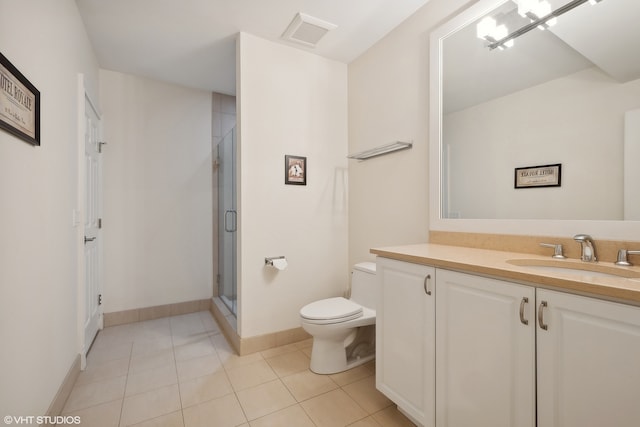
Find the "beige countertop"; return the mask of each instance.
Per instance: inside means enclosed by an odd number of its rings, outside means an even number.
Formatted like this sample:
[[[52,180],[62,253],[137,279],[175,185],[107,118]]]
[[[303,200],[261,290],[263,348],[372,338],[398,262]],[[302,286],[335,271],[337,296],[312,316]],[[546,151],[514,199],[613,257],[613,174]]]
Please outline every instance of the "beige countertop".
[[[545,288],[581,294],[640,306],[640,267],[621,267],[609,262],[585,263],[578,259],[555,260],[549,256],[434,244],[423,244],[376,248],[372,248],[370,252],[381,257],[464,272],[483,275]],[[601,277],[587,271],[583,274],[574,270],[567,271],[539,268],[556,266],[577,269],[588,268],[596,272],[617,274],[629,277]]]

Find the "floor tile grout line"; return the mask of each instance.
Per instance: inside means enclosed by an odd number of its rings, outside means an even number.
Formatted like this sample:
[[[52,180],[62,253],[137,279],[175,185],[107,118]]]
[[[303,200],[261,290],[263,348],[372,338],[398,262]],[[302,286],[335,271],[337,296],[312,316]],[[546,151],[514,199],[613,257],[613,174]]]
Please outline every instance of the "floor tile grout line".
[[[350,394],[343,388],[345,387],[370,377],[368,376],[348,383],[343,386],[337,385],[337,388],[327,391],[323,392],[300,401],[296,400],[298,405],[300,405],[307,415],[312,421],[311,416],[307,412],[302,404],[304,402],[306,402],[318,397],[340,390],[346,394],[366,415],[363,417],[358,419],[347,425],[348,426],[356,423],[369,417],[373,417],[373,415],[386,409],[394,405],[392,403],[382,408],[370,413]],[[374,422],[379,423],[374,418]],[[289,388],[290,392],[293,396],[293,394]],[[288,387],[284,384],[287,389]]]
[[[316,423],[311,416],[304,407],[301,403],[302,402],[298,402],[298,404],[301,408],[309,420],[311,420],[312,424],[317,427],[317,425]]]
[[[126,395],[127,386],[129,382],[129,375],[132,375],[131,370],[131,363],[133,363],[133,346],[136,342],[140,342],[140,340],[135,341],[135,338],[132,342],[132,346],[130,358],[130,362],[129,367],[127,373],[127,377],[125,381],[125,385],[124,396],[123,396],[120,414],[119,426],[123,427],[121,425],[123,421],[122,419],[125,400],[125,398],[139,395],[153,391],[153,389],[144,391],[127,396]],[[182,404],[181,400],[179,384],[177,372],[177,366],[175,358],[175,354],[173,342],[173,337],[169,324],[169,337],[171,340],[171,348],[173,356],[173,365],[176,372],[176,386],[178,386],[178,390],[180,403],[180,409],[182,412]],[[147,421],[164,416],[169,414],[163,414],[139,422],[143,422]],[[151,368],[138,372],[138,374],[148,371],[151,371],[157,368]],[[155,390],[164,387],[168,386],[163,386],[161,387],[156,387]],[[168,385],[170,386],[174,384]],[[183,423],[184,425],[184,418]]]
[[[233,393],[236,400],[243,414],[245,421],[245,423],[250,424],[250,421],[245,409],[242,404],[236,391],[233,392]]]
[[[244,408],[241,403],[239,397],[237,396],[237,392],[234,392],[242,410],[244,415],[245,415],[246,423],[250,423],[264,417],[271,415],[280,411],[291,407],[299,404],[293,395],[288,389],[284,383],[278,378],[257,385],[253,387],[255,387],[276,381],[279,381],[281,384],[289,393],[294,400],[294,403],[283,408],[278,409],[263,415],[257,418],[250,420],[246,414]],[[247,390],[250,388],[239,390],[242,391]]]
[[[184,410],[182,398],[182,391],[180,385],[180,379],[178,371],[175,344],[173,337],[173,332],[170,324],[169,331],[171,339],[174,362],[174,369],[175,371],[178,390],[178,396],[180,407],[180,414],[182,421],[182,425],[185,427],[186,423],[184,415]]]
[[[193,407],[224,397],[233,394],[243,414],[245,420],[244,424],[248,423],[249,421],[244,409],[241,404],[228,376],[228,374],[220,357],[218,349],[213,340],[213,336],[218,335],[219,332],[206,330],[206,325],[204,325],[204,321],[200,318],[203,327],[205,331],[203,333],[208,337],[211,344],[214,349],[214,353],[220,362],[221,367],[226,379],[229,383],[231,387],[231,392],[219,397],[206,400],[196,403],[186,408],[183,406],[181,392],[179,376],[178,379],[178,384],[180,396],[181,412],[183,424],[186,427],[186,422],[184,414],[184,410]],[[173,346],[174,352],[174,359],[176,359],[176,375],[178,375],[177,368],[177,359],[175,355],[175,345]],[[172,335],[172,344],[173,342],[173,333]]]
[[[297,403],[303,410],[315,426],[317,426],[311,417],[311,416],[305,409],[302,403],[311,400],[320,396],[328,394],[337,390],[343,391],[366,415],[363,417],[359,418],[348,424],[343,427],[347,427],[352,425],[369,417],[373,417],[373,415],[386,409],[393,405],[389,405],[384,408],[371,413],[370,413],[360,404],[345,390],[343,390],[343,386],[339,386],[338,388],[324,392],[306,399]],[[373,420],[378,424],[377,420]],[[351,383],[345,385],[354,384],[353,383]]]
[[[260,419],[274,414],[281,411],[291,408],[295,406],[299,406],[303,411],[305,414],[313,424],[314,426],[318,426],[316,424],[305,410],[300,404],[301,403],[296,401],[296,402],[292,404],[263,415],[255,419],[248,421],[247,419],[247,423],[251,423],[252,421],[256,421]]]
[[[132,341],[131,344],[130,352],[129,357],[129,363],[127,369],[127,373],[125,381],[125,383],[122,394],[122,398],[120,407],[120,411],[118,419],[118,426],[122,425],[123,419],[122,421],[125,400],[126,394],[127,386],[129,379],[130,370],[133,357],[133,349],[134,341]]]
[[[241,410],[245,420],[245,424],[250,424],[250,422],[245,409],[242,404],[238,396],[238,392],[231,381],[229,374],[229,368],[225,364],[226,360],[224,363],[221,359],[221,365],[227,379],[231,388],[233,394]],[[231,348],[226,338],[227,337],[223,337],[226,343],[230,350]],[[232,354],[238,357],[242,357],[240,355],[236,355],[234,350]],[[218,354],[218,349],[214,344],[215,349]],[[217,357],[220,357],[219,353]],[[241,365],[244,366],[246,365]]]

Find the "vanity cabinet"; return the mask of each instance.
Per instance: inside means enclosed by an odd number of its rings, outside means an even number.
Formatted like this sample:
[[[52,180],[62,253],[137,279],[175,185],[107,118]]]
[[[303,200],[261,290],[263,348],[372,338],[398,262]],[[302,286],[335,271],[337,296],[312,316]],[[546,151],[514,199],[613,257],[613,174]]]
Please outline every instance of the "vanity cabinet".
[[[438,269],[436,275],[436,426],[535,427],[535,323],[534,318],[535,288],[467,274]]]
[[[640,427],[640,308],[596,299],[547,290],[537,289],[538,308],[540,316],[537,326],[537,349],[538,427],[572,427],[595,426]]]
[[[392,260],[378,257],[377,262],[377,275],[379,279],[379,303],[376,310],[376,387],[399,406],[404,413],[422,426],[433,426],[435,417],[435,377],[435,268]]]
[[[419,424],[430,427],[500,427],[574,427],[595,426],[640,427],[640,308],[632,306],[464,273],[456,272],[378,257],[381,302],[378,308],[376,386]]]

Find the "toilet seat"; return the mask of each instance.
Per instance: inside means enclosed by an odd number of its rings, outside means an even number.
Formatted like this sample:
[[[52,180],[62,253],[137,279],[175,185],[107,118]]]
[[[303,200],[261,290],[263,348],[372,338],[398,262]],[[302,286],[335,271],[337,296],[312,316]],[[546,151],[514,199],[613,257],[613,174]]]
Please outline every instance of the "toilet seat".
[[[299,312],[304,322],[315,324],[329,324],[340,323],[359,318],[363,315],[363,308],[358,304],[342,297],[334,297],[313,302],[303,307]]]

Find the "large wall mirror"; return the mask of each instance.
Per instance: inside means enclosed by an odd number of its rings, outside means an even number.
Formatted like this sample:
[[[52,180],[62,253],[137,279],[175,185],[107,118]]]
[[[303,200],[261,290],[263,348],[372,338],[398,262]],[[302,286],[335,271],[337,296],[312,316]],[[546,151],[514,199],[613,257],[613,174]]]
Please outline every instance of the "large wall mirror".
[[[439,230],[519,234],[564,235],[580,232],[590,233],[599,238],[640,240],[640,65],[640,0],[480,0],[431,34],[430,117],[430,181],[431,229]],[[550,176],[546,165],[559,165]]]

